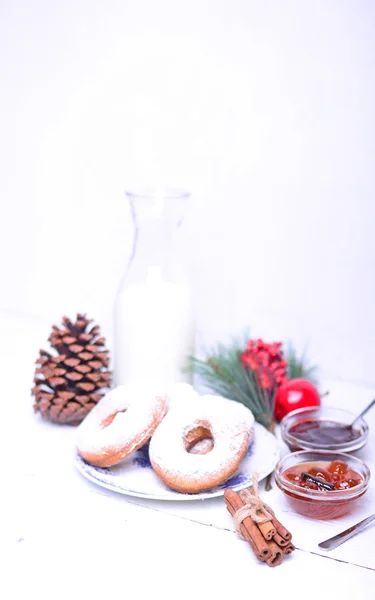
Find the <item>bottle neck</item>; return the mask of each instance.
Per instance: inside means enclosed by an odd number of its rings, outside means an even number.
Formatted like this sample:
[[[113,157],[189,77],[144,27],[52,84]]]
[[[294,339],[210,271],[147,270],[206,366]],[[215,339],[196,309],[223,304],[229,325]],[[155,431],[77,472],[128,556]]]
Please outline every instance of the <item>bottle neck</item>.
[[[133,252],[129,272],[133,279],[152,282],[174,280],[178,278],[181,267],[179,243],[179,228],[182,221],[179,203],[165,202],[166,199],[142,198],[131,201],[134,229],[134,239]]]
[[[139,218],[136,214],[134,222],[135,243],[134,252],[135,258],[139,261],[151,264],[162,264],[168,262],[173,255],[176,244],[176,233],[174,229],[174,224],[169,223],[161,217],[147,217]]]

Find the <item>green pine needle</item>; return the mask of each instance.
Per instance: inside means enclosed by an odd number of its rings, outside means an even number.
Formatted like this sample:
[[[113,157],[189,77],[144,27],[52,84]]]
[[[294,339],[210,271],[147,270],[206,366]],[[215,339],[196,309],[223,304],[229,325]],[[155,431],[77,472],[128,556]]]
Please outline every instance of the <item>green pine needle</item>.
[[[254,413],[254,418],[268,429],[272,430],[274,422],[274,394],[268,394],[260,387],[256,374],[250,369],[244,367],[241,361],[241,354],[246,348],[248,337],[243,340],[234,340],[227,346],[220,343],[208,353],[206,359],[202,360],[195,357],[190,357],[190,365],[192,370],[210,390],[221,396],[240,402],[249,408]]]
[[[250,409],[254,415],[254,419],[273,432],[275,422],[274,413],[275,392],[269,393],[259,385],[257,374],[251,369],[242,365],[241,354],[246,350],[249,334],[247,333],[243,339],[234,339],[227,345],[220,343],[208,352],[203,360],[195,357],[190,357],[188,362],[190,371],[198,376],[206,387],[216,394],[242,403]],[[289,342],[285,356],[287,363],[288,379],[303,378],[310,380],[315,386],[317,382],[316,374],[317,368],[307,363],[306,348],[299,357],[293,345]]]
[[[316,365],[308,365],[307,352],[306,346],[301,355],[302,356],[298,356],[296,351],[290,341],[285,354],[285,358],[287,361],[287,371],[289,379],[303,378],[308,380],[316,386],[318,382],[317,377],[317,369]]]

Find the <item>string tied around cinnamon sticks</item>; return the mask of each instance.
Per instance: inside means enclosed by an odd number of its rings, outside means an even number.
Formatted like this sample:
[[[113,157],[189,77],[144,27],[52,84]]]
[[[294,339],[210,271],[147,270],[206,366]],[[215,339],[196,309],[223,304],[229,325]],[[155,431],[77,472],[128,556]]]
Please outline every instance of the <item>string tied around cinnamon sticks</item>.
[[[269,566],[274,567],[280,564],[285,556],[292,553],[295,548],[291,540],[292,535],[276,517],[274,511],[265,503],[259,498],[258,489],[258,476],[253,473],[253,487],[242,490],[238,494],[229,488],[225,490],[224,497],[227,508],[234,520],[236,531],[240,537],[247,541],[251,547],[255,555],[260,560],[266,562]]]
[[[252,492],[248,490],[243,490],[241,498],[246,503],[234,513],[234,520],[235,528],[238,535],[243,539],[245,538],[241,530],[241,526],[244,520],[248,517],[250,517],[252,521],[259,524],[263,524],[271,521],[274,514],[272,508],[260,499],[258,491],[258,473],[254,473],[252,476],[253,485]]]

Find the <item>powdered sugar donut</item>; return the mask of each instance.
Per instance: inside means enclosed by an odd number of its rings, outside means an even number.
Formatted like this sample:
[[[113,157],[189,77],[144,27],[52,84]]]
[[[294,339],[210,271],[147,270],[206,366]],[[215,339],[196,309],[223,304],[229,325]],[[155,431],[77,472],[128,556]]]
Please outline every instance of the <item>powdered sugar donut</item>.
[[[184,383],[174,383],[167,387],[166,391],[166,395],[168,403],[168,410],[175,409],[179,410],[181,404],[188,402],[189,404],[192,400],[196,400],[200,397],[198,393],[191,384],[183,382]]]
[[[150,461],[156,473],[165,484],[172,489],[184,493],[199,493],[210,489],[226,481],[237,469],[253,437],[254,417],[250,410],[240,403],[217,396],[206,395],[183,405],[179,410],[173,410],[167,414],[155,431],[151,439],[149,450]]]
[[[84,419],[78,428],[77,450],[81,457],[91,464],[101,467],[107,467],[118,463],[143,445],[151,436],[165,415],[167,408],[167,403],[164,395],[157,395],[149,390],[131,388],[121,385],[105,395]]]

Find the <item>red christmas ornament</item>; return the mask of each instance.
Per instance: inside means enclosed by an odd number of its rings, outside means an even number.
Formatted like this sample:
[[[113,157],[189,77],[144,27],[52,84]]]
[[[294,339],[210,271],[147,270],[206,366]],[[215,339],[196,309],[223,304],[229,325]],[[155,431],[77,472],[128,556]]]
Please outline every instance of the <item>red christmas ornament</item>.
[[[281,420],[285,415],[294,410],[301,408],[320,406],[321,400],[318,390],[309,380],[300,378],[302,379],[292,379],[284,381],[280,386],[276,394],[275,407],[275,416],[277,420]]]

